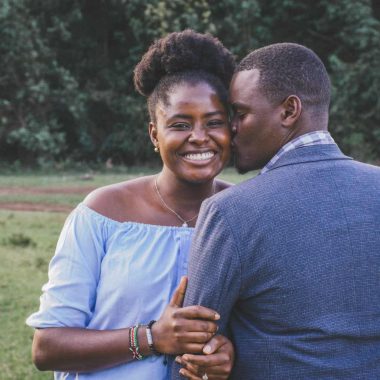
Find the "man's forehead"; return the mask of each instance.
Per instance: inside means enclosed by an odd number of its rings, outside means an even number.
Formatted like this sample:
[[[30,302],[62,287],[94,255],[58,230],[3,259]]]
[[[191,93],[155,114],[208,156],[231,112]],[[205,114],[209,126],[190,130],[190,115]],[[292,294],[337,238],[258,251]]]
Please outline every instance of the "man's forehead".
[[[235,73],[232,79],[230,87],[230,99],[232,103],[233,103],[239,99],[251,95],[253,90],[257,87],[258,82],[260,74],[259,70],[255,69],[250,70],[246,70]]]
[[[240,86],[245,87],[251,84],[256,84],[259,79],[260,75],[260,73],[258,69],[253,69],[251,70],[245,70],[235,73],[232,79],[231,85],[235,87],[236,87]]]

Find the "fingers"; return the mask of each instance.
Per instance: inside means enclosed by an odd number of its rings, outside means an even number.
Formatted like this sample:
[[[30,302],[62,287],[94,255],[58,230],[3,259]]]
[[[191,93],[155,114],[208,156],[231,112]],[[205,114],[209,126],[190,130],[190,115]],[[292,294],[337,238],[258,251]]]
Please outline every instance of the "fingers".
[[[182,317],[184,318],[191,319],[202,319],[206,320],[215,321],[220,319],[220,315],[215,311],[206,307],[198,305],[194,305],[196,306],[190,306],[184,307],[180,310],[178,310],[177,314]]]
[[[230,374],[220,370],[216,371],[214,369],[214,367],[210,367],[206,369],[202,369],[200,368],[194,371],[192,370],[187,366],[180,369],[179,372],[181,375],[187,379],[194,380],[202,380],[202,376],[206,373],[209,380],[227,380]]]
[[[216,352],[224,345],[226,344],[227,340],[228,339],[221,335],[214,335],[203,349],[203,352],[208,355]]]
[[[185,332],[181,334],[181,342],[188,343],[198,343],[203,344],[202,349],[204,349],[204,345],[211,339],[214,333],[210,332]]]
[[[206,321],[199,320],[195,320],[181,319],[182,320],[175,321],[173,324],[174,330],[180,332],[178,331],[193,332],[199,332],[210,333],[213,335],[218,331],[218,327],[215,323]]]
[[[181,365],[186,369],[192,373],[194,375],[198,375],[198,376],[205,372],[204,369],[202,369],[198,366],[189,362],[184,361],[181,356],[177,356],[175,359],[175,361]],[[202,371],[202,372],[199,371],[203,370]]]
[[[187,276],[182,276],[184,277],[181,277],[180,283],[174,292],[169,304],[172,306],[181,307],[182,307],[186,291],[187,283],[188,279]]]
[[[194,355],[190,353],[186,353],[181,357],[176,358],[176,361],[182,365],[186,370],[198,375],[203,374],[206,372],[210,380],[213,379],[227,379],[231,372],[234,360],[234,351],[232,343],[224,336],[219,335],[212,338],[206,345],[203,350],[203,352],[208,345],[211,350],[215,350],[215,352],[204,355]]]
[[[196,375],[195,375],[190,371],[185,368],[181,368],[179,372],[181,375],[187,379],[192,380],[202,380],[202,378]]]
[[[171,324],[171,327],[178,338],[181,337],[181,341],[184,335],[196,337],[196,340],[193,342],[200,342],[207,343],[217,331],[218,327],[216,323],[207,320],[193,319],[189,318],[189,315],[195,315],[200,313],[196,310],[189,309],[191,308],[196,308],[197,309],[202,307],[195,306],[197,307],[193,307],[177,309],[173,314],[173,320]],[[218,346],[218,341],[212,342],[213,346]]]
[[[209,380],[216,379],[220,380],[223,379],[228,379],[231,372],[232,368],[229,364],[225,364],[221,365],[208,367],[198,366],[186,361],[182,360],[182,362],[177,361],[184,367],[180,370],[180,374],[182,369],[185,370],[187,375],[190,374],[195,377],[202,377],[206,372]]]
[[[205,355],[197,355],[187,354],[183,355],[182,360],[182,364],[187,363],[200,367],[214,367],[221,366],[229,362],[230,358],[228,354],[226,353],[217,353],[219,354]]]
[[[200,354],[204,345],[203,343],[199,344],[200,343],[187,343],[183,344],[183,351],[186,352],[193,354]]]

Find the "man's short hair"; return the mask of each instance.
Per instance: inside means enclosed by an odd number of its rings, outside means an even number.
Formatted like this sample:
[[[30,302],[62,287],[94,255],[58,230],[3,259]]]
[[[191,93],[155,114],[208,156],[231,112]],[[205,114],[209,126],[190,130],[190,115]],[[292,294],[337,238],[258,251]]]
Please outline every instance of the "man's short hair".
[[[255,69],[259,70],[260,74],[259,79],[259,86],[270,102],[276,103],[280,103],[290,95],[297,95],[300,99],[305,108],[327,110],[330,102],[330,81],[326,68],[318,56],[311,50],[301,45],[293,43],[277,43],[255,50],[245,57],[237,67],[236,72]]]

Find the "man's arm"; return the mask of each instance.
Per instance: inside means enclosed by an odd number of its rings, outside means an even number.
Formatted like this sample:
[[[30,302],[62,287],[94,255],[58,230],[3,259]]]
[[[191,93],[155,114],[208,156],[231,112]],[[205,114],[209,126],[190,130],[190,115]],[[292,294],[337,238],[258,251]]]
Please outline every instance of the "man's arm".
[[[191,305],[200,305],[210,307],[219,313],[221,317],[219,324],[219,333],[226,335],[227,324],[232,309],[239,295],[241,283],[241,268],[238,247],[236,243],[233,227],[216,203],[211,200],[203,203],[199,216],[196,229],[190,252],[188,273],[189,281],[184,302],[184,306]],[[172,374],[172,379],[180,379],[178,372],[180,368],[179,364],[174,364]]]

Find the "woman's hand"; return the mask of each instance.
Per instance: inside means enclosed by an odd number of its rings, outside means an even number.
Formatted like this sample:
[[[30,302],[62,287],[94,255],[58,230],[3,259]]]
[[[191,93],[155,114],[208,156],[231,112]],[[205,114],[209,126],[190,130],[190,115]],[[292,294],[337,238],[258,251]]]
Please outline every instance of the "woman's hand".
[[[153,324],[152,329],[153,340],[155,348],[158,352],[168,354],[197,353],[201,353],[204,346],[214,335],[218,328],[215,322],[220,318],[219,314],[212,310],[201,306],[194,306],[182,307],[187,285],[187,277],[182,277],[179,285],[173,295],[172,299],[159,320]]]
[[[203,349],[204,355],[197,355],[185,354],[176,358],[176,361],[184,367],[180,369],[180,374],[186,378],[192,380],[201,380],[206,378],[210,380],[223,380],[228,379],[232,369],[234,360],[234,348],[231,342],[225,337],[221,335],[217,335],[210,340]]]

